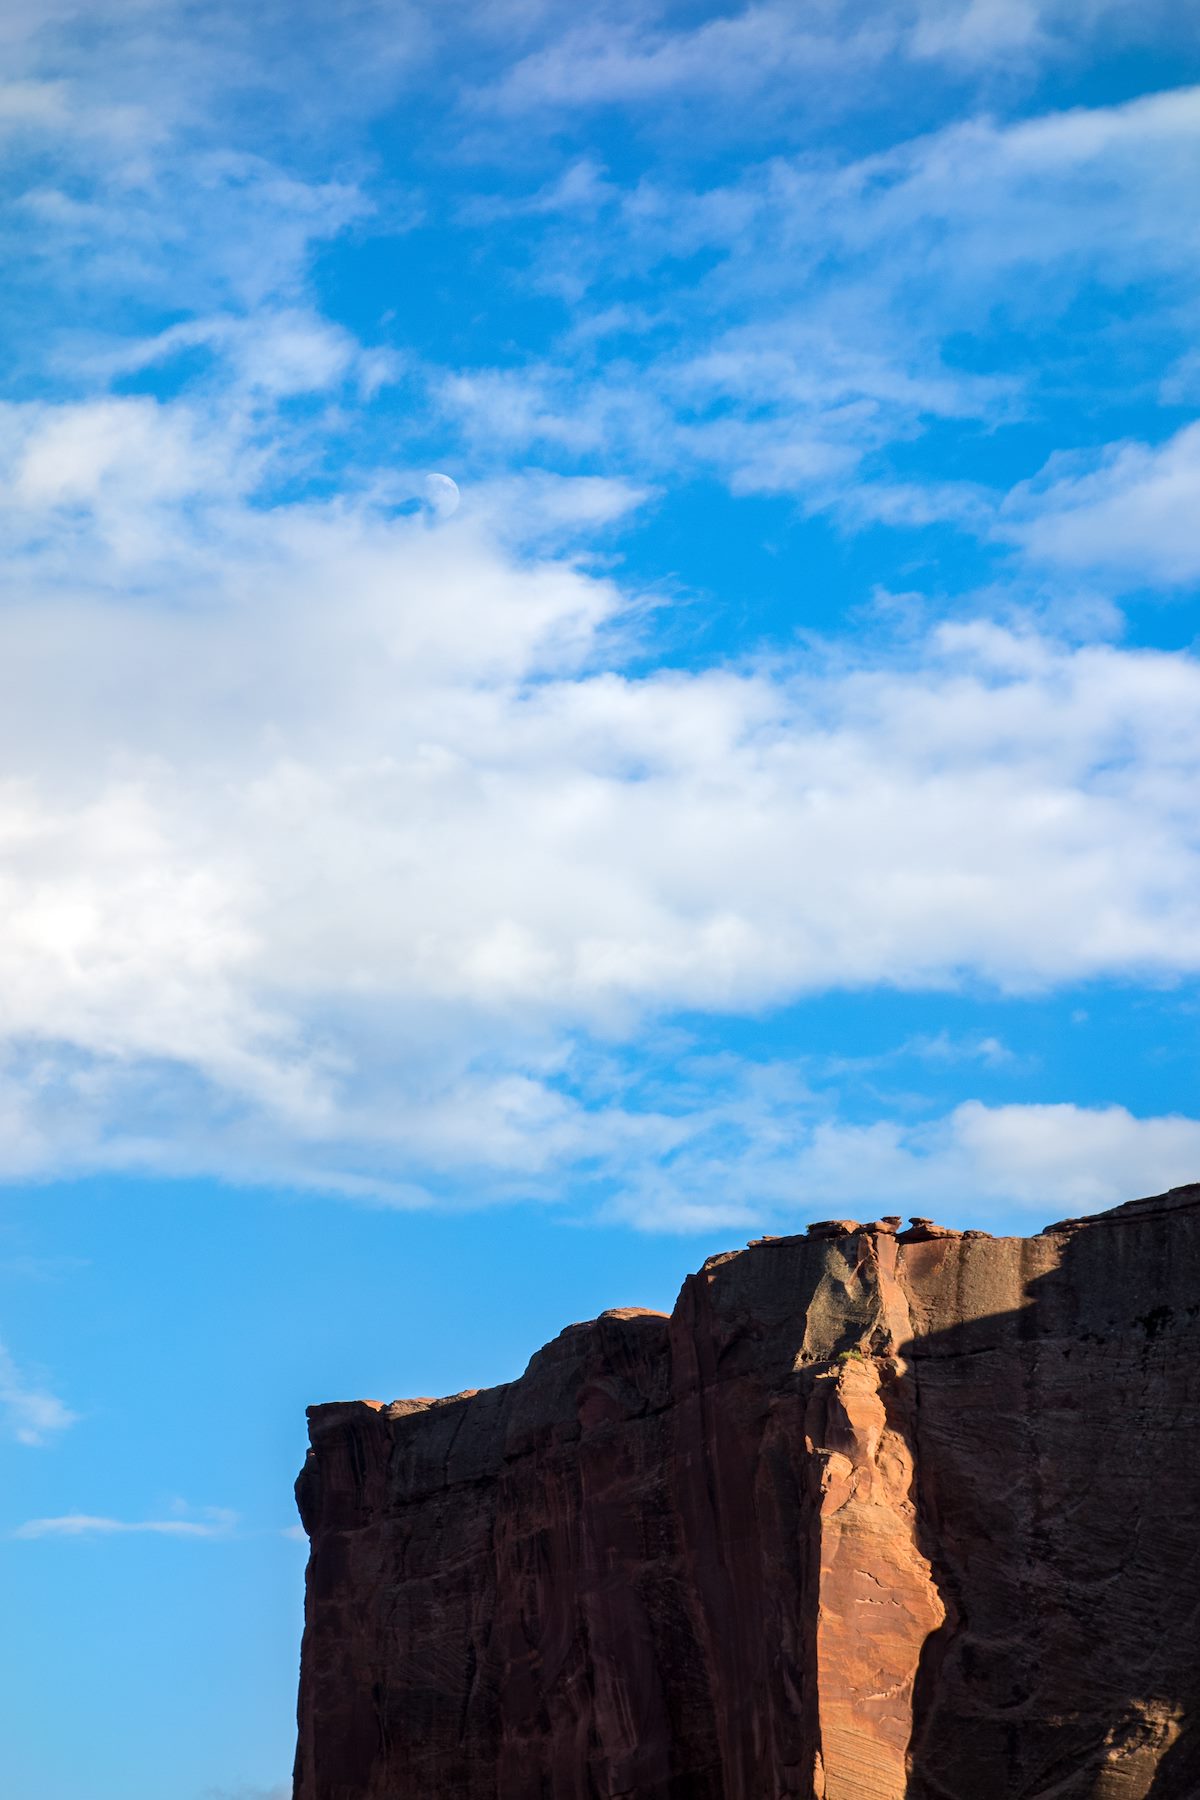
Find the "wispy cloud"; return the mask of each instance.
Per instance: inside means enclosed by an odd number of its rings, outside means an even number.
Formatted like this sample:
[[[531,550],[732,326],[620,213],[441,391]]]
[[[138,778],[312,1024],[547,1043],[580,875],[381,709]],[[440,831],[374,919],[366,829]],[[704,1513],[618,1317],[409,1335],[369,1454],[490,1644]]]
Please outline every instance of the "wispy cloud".
[[[1012,119],[977,112],[853,159],[827,149],[751,160],[705,185],[689,172],[669,180],[651,169],[635,181],[597,183],[592,163],[578,159],[522,201],[507,198],[508,217],[522,219],[533,283],[572,302],[573,327],[534,359],[430,373],[433,396],[475,452],[550,454],[583,469],[603,465],[662,478],[714,471],[738,493],[793,493],[807,509],[831,508],[850,526],[869,520],[904,526],[940,521],[985,531],[999,499],[977,482],[890,473],[891,458],[924,434],[952,422],[962,441],[1037,413],[1068,349],[1077,381],[1109,394],[1112,356],[1129,342],[1157,341],[1167,359],[1187,350],[1189,308],[1200,302],[1200,261],[1178,222],[1182,194],[1200,178],[1200,90],[1184,87],[1127,101]],[[1056,338],[1080,300],[1096,293],[1137,298],[1105,315],[1106,340],[1090,346]],[[624,333],[621,358],[597,363],[585,352],[590,315]]]
[[[1096,0],[1074,8],[1058,0],[885,0],[868,12],[838,2],[808,9],[762,0],[755,4],[715,9],[698,22],[673,23],[665,7],[653,4],[607,9],[598,19],[575,23],[517,61],[478,97],[484,103],[522,116],[540,108],[661,105],[674,100],[719,97],[727,100],[784,96],[792,107],[860,106],[873,91],[872,77],[885,67],[894,80],[908,62],[917,67],[944,64],[949,70],[1032,70],[1044,62],[1067,56],[1101,26],[1113,38],[1150,34],[1164,19],[1161,6],[1135,7],[1127,0]]]
[[[75,1423],[78,1416],[50,1391],[41,1378],[20,1367],[4,1345],[0,1343],[0,1413],[9,1431],[20,1443],[30,1446],[43,1445]]]
[[[111,1517],[77,1513],[30,1520],[14,1529],[12,1536],[23,1539],[98,1537],[134,1534],[143,1534],[192,1539],[210,1539],[230,1536],[236,1524],[237,1514],[224,1509],[205,1509],[199,1518],[174,1517],[154,1520],[123,1520]]]
[[[232,386],[248,395],[261,394],[275,399],[338,387],[353,371],[370,381],[373,362],[348,333],[304,307],[265,308],[248,315],[219,314],[185,320],[147,339],[130,343],[81,359],[84,370],[110,379],[155,368],[200,348],[223,361]]]
[[[652,102],[696,92],[736,97],[801,76],[829,72],[840,56],[843,67],[876,63],[896,44],[897,33],[886,11],[878,20],[850,29],[813,27],[792,7],[761,3],[715,16],[689,28],[673,30],[656,21],[650,8],[621,20],[608,16],[575,27],[519,61],[479,98],[508,112],[524,113],[533,108]]]
[[[267,1788],[253,1785],[248,1786],[244,1785],[206,1789],[202,1800],[291,1800],[292,1787],[290,1781]]]

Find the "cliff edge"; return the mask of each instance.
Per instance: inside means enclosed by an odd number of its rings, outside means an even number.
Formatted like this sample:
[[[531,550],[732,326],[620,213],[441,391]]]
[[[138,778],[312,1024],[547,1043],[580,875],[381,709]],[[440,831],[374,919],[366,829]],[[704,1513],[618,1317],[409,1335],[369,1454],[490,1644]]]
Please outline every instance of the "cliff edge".
[[[622,1309],[567,1329],[511,1384],[446,1398],[311,1407],[311,1449],[296,1492],[310,1542],[294,1800],[1197,1800],[1200,1777],[1200,1185],[1018,1238],[946,1231],[927,1220],[834,1221],[711,1259],[686,1281],[672,1315]]]

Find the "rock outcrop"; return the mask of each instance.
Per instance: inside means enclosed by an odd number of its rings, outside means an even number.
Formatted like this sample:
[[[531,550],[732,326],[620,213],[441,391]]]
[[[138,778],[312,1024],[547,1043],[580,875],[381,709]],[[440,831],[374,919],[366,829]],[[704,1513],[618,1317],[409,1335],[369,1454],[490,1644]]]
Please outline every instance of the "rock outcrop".
[[[1016,1239],[950,1231],[927,1220],[835,1221],[712,1259],[686,1282],[671,1316],[624,1309],[563,1331],[513,1384],[444,1399],[315,1406],[298,1497],[310,1544],[295,1800],[1195,1800],[1200,1794],[1200,1186]]]

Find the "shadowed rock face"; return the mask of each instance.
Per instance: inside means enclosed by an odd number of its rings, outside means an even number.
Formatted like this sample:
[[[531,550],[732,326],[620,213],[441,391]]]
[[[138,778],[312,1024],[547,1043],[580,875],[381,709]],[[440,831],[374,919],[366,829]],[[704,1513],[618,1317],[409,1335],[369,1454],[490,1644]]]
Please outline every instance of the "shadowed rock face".
[[[312,1447],[297,1490],[311,1544],[300,1698],[295,1800],[1195,1800],[1200,1793],[1200,1186],[1016,1239],[840,1221],[713,1259],[686,1281],[672,1316],[622,1310],[565,1330],[511,1385],[435,1401],[359,1402],[310,1408]]]

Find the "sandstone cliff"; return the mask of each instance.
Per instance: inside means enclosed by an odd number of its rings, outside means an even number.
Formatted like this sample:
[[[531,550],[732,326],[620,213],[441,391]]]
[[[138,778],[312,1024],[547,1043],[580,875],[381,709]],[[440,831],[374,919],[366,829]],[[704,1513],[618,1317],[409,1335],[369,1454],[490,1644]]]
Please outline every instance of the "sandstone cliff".
[[[562,1332],[513,1384],[445,1399],[315,1406],[298,1499],[311,1538],[295,1800],[1048,1800],[1197,1800],[1200,1770],[1200,1186],[1019,1239],[842,1221],[712,1259],[685,1283],[672,1316],[620,1310]]]

